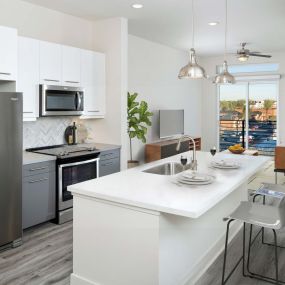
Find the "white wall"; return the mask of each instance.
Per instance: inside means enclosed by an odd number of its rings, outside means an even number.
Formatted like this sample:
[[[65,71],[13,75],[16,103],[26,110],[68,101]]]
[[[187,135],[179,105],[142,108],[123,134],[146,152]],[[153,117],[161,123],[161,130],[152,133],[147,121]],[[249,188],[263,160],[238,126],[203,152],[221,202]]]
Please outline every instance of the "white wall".
[[[157,110],[162,109],[185,109],[185,133],[195,136],[201,136],[201,81],[181,80],[177,78],[179,70],[182,66],[186,65],[189,60],[187,52],[181,51],[134,36],[129,35],[129,91],[139,93],[138,100],[145,100],[149,104],[150,110],[155,113],[152,119],[153,125],[149,130],[147,138],[147,142],[152,142],[158,140],[158,114]],[[133,139],[134,153],[133,158],[143,161],[144,157],[144,145],[136,139]]]
[[[0,25],[13,27],[18,29],[19,35],[68,45],[75,46],[80,48],[93,49],[93,41],[94,37],[93,28],[93,22],[59,12],[42,7],[18,0],[0,0]]]
[[[128,25],[126,19],[118,18],[113,18],[95,22],[94,31],[96,36],[94,40],[94,45],[97,51],[105,52],[106,56],[106,114],[105,119],[99,120],[87,120],[85,124],[93,130],[96,141],[97,141],[122,145],[121,154],[121,166],[123,170],[127,165],[127,135],[126,131],[127,127],[127,86],[128,76],[127,72],[128,48]]]
[[[203,116],[202,123],[202,148],[205,150],[209,150],[213,146],[217,144],[218,128],[217,129],[218,124],[217,120],[218,116],[218,112],[217,108],[218,100],[217,89],[216,85],[212,84],[211,80],[204,80],[202,84],[202,112]],[[279,85],[280,90],[279,99],[279,135],[280,143],[285,143],[285,111],[285,95],[284,97],[285,89],[285,52],[274,52],[271,59],[251,58],[244,64],[257,63],[267,63],[265,62],[279,63],[279,71],[276,73],[281,75],[281,79]],[[216,66],[221,65],[223,61],[223,56],[218,56],[216,57],[205,57],[200,60],[200,62],[206,70],[206,71],[210,76],[214,76],[216,71]],[[235,56],[228,56],[228,65],[234,65],[239,64],[239,62]]]

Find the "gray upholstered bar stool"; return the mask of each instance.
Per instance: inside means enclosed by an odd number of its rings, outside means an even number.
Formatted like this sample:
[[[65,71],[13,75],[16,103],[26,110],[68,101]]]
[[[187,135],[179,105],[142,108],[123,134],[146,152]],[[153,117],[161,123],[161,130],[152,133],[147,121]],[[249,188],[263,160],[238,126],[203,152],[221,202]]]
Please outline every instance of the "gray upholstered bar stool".
[[[256,202],[256,198],[261,196],[263,204],[266,204],[266,197],[269,197],[278,199],[282,199],[285,194],[285,186],[271,183],[263,182],[258,190],[254,190],[251,194],[252,197],[253,195],[253,202]],[[271,245],[273,244],[266,242],[265,243],[264,234],[264,228],[261,228],[258,232],[254,239],[254,241],[261,232],[262,236],[261,239],[262,243],[262,244]],[[277,246],[283,248],[285,247],[279,246]]]
[[[279,230],[285,227],[285,195],[280,201],[279,206],[273,206],[265,205],[257,203],[249,202],[241,202],[239,206],[226,220],[228,220],[227,227],[225,247],[224,256],[223,271],[222,276],[222,285],[226,284],[229,279],[242,260],[242,268],[243,276],[248,277],[254,278],[265,281],[275,284],[285,284],[285,282],[279,280],[278,259],[278,252],[277,237],[276,230]],[[250,266],[251,247],[254,241],[252,238],[252,232],[253,226],[257,226],[263,228],[271,229],[273,233],[274,239],[275,261],[275,278],[268,277],[251,271]],[[243,251],[242,256],[234,267],[230,272],[226,278],[225,275],[226,264],[228,243],[229,229],[231,223],[236,220],[243,222]],[[248,247],[248,251],[247,262],[245,262],[245,232],[246,224],[250,224],[250,229]]]

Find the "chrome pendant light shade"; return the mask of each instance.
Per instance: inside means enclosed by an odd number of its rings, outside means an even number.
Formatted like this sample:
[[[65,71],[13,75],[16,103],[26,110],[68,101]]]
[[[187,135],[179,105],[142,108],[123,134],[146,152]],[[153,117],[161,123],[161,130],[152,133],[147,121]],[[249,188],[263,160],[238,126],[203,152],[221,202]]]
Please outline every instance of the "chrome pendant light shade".
[[[181,79],[197,79],[206,78],[206,74],[204,68],[199,65],[198,64],[196,58],[195,49],[193,48],[191,48],[190,53],[190,60],[189,62],[186,66],[182,67],[179,73],[178,78]]]
[[[222,68],[222,71],[217,75],[215,77],[213,81],[214,84],[233,84],[237,81],[235,81],[235,77],[229,73],[228,69],[228,65],[226,60],[227,44],[227,4],[227,0],[225,0],[225,39],[224,56],[224,60]]]
[[[194,47],[195,39],[194,35],[195,37],[194,31],[195,33],[194,23],[195,25],[194,16],[194,0],[192,0],[192,47],[190,50],[190,60],[189,62],[186,66],[182,67],[179,73],[178,78],[181,79],[196,79],[207,78],[206,73],[203,67],[199,66],[197,62],[196,55]]]
[[[237,81],[235,81],[235,77],[228,72],[228,68],[227,61],[224,61],[221,73],[216,76],[213,83],[218,84],[233,84]]]

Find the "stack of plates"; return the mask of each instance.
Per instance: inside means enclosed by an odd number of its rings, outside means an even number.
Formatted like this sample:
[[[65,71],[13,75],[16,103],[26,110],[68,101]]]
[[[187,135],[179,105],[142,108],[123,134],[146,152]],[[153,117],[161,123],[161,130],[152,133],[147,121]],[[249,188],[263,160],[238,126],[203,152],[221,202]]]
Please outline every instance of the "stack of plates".
[[[222,169],[236,169],[240,168],[240,164],[238,162],[231,160],[218,160],[220,161],[215,160],[217,161],[212,161],[211,164],[212,167]]]
[[[190,185],[205,185],[213,183],[213,182],[215,179],[215,177],[211,175],[197,172],[191,171],[186,171],[182,173],[177,177],[177,181],[180,183]]]

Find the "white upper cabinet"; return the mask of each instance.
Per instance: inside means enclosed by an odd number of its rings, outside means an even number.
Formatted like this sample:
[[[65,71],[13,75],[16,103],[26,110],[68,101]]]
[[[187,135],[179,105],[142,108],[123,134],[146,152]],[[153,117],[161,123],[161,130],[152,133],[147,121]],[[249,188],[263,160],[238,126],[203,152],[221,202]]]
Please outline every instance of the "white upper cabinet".
[[[0,25],[0,36],[1,40],[0,49],[0,80],[8,80],[15,81],[17,78],[17,30],[12,28],[2,27]]]
[[[23,93],[23,116],[24,120],[35,120],[39,115],[39,72],[39,58],[40,42],[34,39],[22,37],[18,37],[18,77],[16,85],[17,87],[17,91]]]
[[[81,78],[80,77],[81,75],[80,70],[81,66],[80,61],[80,49],[72,47],[66,46],[62,46],[62,85],[79,87]]]
[[[105,97],[105,56],[104,54],[86,50],[81,50],[81,84],[84,88],[85,91],[84,96],[84,116],[81,118],[103,118],[105,114],[105,104],[106,106]]]
[[[54,85],[62,85],[62,46],[58,44],[41,41],[40,44],[40,80],[41,84]]]

